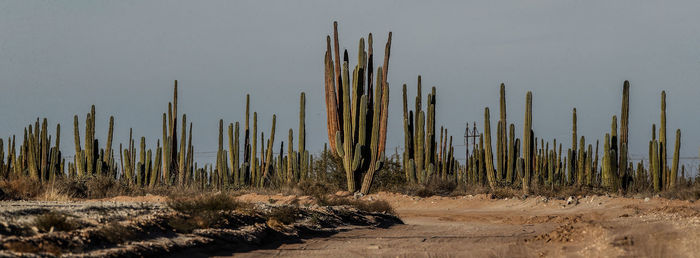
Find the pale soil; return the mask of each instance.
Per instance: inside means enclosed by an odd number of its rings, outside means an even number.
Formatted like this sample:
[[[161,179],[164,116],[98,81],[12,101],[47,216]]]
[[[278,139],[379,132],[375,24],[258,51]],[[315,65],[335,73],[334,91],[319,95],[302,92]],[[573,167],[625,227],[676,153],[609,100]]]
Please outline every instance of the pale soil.
[[[653,198],[649,199],[615,198],[602,196],[582,197],[577,204],[569,204],[564,200],[552,200],[541,197],[531,197],[524,200],[517,199],[493,200],[485,195],[454,197],[439,197],[421,198],[389,193],[380,193],[362,197],[371,200],[385,200],[392,204],[405,225],[396,225],[385,229],[363,228],[342,232],[326,238],[307,239],[299,243],[283,244],[270,249],[262,249],[233,255],[245,257],[268,256],[303,257],[354,257],[358,256],[387,257],[528,257],[532,256],[557,257],[700,257],[700,204],[691,202]],[[281,200],[290,197],[272,196],[261,196],[252,194],[240,197],[252,201],[266,201],[271,198]]]
[[[386,200],[391,204],[405,224],[397,224],[387,228],[373,226],[371,222],[342,224],[337,219],[337,213],[321,210],[314,203],[314,198],[303,196],[247,194],[237,197],[241,201],[281,204],[297,203],[303,207],[308,206],[315,212],[321,212],[339,228],[312,233],[299,237],[280,239],[283,234],[271,232],[268,224],[251,221],[251,226],[221,230],[205,230],[191,234],[173,234],[159,233],[151,237],[106,249],[97,246],[74,254],[101,256],[108,254],[145,256],[178,250],[176,255],[190,257],[214,255],[251,257],[266,256],[313,257],[354,257],[361,256],[384,257],[604,257],[700,257],[700,203],[657,198],[643,199],[596,196],[579,198],[575,203],[541,197],[495,200],[486,195],[422,198],[390,193],[380,193],[363,197],[364,200]],[[142,225],[140,234],[145,234],[154,226],[162,227],[166,222],[152,222],[154,218],[166,216],[169,212],[162,203],[168,198],[159,196],[119,197],[100,200],[63,202],[0,202],[0,230],[0,243],[11,240],[1,236],[13,231],[11,224],[25,224],[32,216],[48,209],[70,211],[88,227],[66,236],[56,232],[18,239],[35,240],[61,237],[65,240],[79,238],[108,221],[118,221],[126,225]],[[211,242],[212,236],[225,242]],[[7,218],[12,218],[9,228]],[[349,193],[337,193],[344,196]]]

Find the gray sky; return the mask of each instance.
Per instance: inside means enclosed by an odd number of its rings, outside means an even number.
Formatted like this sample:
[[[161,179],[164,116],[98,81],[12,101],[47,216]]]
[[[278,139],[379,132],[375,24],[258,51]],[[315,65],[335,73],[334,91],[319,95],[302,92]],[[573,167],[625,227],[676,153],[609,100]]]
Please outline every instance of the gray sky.
[[[323,56],[326,36],[332,32],[332,20],[339,20],[341,47],[348,48],[354,66],[359,37],[373,31],[376,50],[382,50],[388,31],[394,31],[389,76],[391,95],[388,151],[403,144],[401,113],[401,85],[407,82],[413,99],[417,74],[423,75],[424,88],[438,86],[438,125],[444,124],[461,145],[465,122],[477,120],[482,127],[484,106],[491,107],[493,129],[498,112],[498,84],[507,83],[508,119],[515,124],[520,137],[526,90],[533,91],[533,121],[536,134],[570,145],[571,107],[579,109],[579,135],[585,135],[587,144],[601,138],[610,130],[610,117],[620,112],[622,80],[631,80],[631,155],[646,156],[652,123],[658,123],[660,90],[667,90],[669,139],[672,143],[676,128],[683,130],[682,156],[697,156],[700,143],[698,114],[700,93],[700,1],[443,1],[439,4],[409,1],[323,1],[0,1],[0,136],[21,135],[22,128],[39,116],[48,118],[53,129],[58,121],[63,126],[62,146],[67,155],[72,155],[72,116],[79,113],[84,134],[84,117],[91,104],[97,104],[97,137],[105,139],[109,114],[115,116],[115,141],[126,143],[130,126],[138,136],[145,135],[152,146],[161,134],[161,114],[166,111],[174,78],[180,80],[180,110],[193,122],[195,151],[215,151],[220,117],[227,123],[244,120],[245,94],[251,93],[252,108],[259,113],[259,123],[268,136],[271,115],[278,114],[277,150],[289,127],[297,128],[299,92],[307,92],[307,146],[316,152],[327,142],[323,93]],[[457,147],[457,157],[463,157],[464,147]]]

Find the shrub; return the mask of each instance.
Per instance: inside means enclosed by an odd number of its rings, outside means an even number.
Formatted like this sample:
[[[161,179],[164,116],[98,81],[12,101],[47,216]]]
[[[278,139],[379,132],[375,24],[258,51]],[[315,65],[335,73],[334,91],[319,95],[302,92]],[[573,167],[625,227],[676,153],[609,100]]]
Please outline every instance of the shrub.
[[[77,228],[77,224],[68,218],[66,214],[53,211],[39,215],[34,219],[33,224],[35,226],[42,232],[57,231],[70,231]]]
[[[3,200],[21,200],[32,199],[40,195],[43,191],[43,189],[40,182],[26,177],[20,178],[0,181],[0,199]]]
[[[204,195],[193,198],[172,198],[168,200],[167,205],[172,209],[182,215],[174,218],[168,224],[179,232],[188,233],[195,229],[202,228],[209,228],[221,222],[224,215],[229,212],[239,209],[247,209],[251,205],[239,201],[231,196],[224,194],[215,194],[211,195]]]
[[[286,225],[292,224],[292,223],[296,222],[300,213],[300,209],[296,206],[292,205],[281,206],[273,207],[271,211],[269,212],[268,217],[269,220],[274,220]]]
[[[390,204],[384,200],[370,201],[357,200],[348,198],[340,198],[336,197],[334,198],[325,198],[319,201],[319,205],[326,206],[349,206],[365,212],[379,212],[383,213],[394,214],[394,211]]]

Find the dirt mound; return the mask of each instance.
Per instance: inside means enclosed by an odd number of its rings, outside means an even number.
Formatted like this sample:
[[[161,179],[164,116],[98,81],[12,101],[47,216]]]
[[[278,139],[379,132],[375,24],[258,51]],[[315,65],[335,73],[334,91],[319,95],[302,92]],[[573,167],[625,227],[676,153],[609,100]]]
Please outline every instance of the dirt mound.
[[[380,213],[370,213],[347,207],[334,207],[252,204],[230,211],[216,211],[200,217],[201,211],[195,216],[174,211],[158,201],[160,197],[138,199],[144,202],[122,202],[133,198],[117,198],[107,202],[39,202],[3,203],[0,217],[0,247],[0,256],[14,256],[31,253],[46,256],[77,255],[91,257],[118,256],[150,256],[171,255],[205,248],[229,254],[243,250],[249,250],[264,245],[287,242],[315,236],[327,236],[343,230],[359,226],[385,227],[402,222],[396,216]],[[201,224],[196,219],[204,219],[207,224]],[[61,227],[56,225],[71,225]]]

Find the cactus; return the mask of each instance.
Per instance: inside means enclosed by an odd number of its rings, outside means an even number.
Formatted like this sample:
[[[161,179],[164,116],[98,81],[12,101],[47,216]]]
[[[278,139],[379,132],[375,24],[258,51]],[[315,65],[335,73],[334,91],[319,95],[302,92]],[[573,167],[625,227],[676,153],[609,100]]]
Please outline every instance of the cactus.
[[[291,183],[295,177],[295,176],[293,168],[294,158],[296,155],[293,150],[293,131],[290,127],[288,135],[288,141],[287,162],[287,173],[286,180],[287,178],[287,183]]]
[[[629,146],[628,138],[629,130],[629,88],[630,86],[629,81],[625,80],[623,84],[623,89],[622,104],[620,118],[620,135],[619,140],[620,144],[619,163],[620,164],[619,169],[618,175],[620,178],[621,187],[626,188],[628,175],[627,173],[628,167],[627,161],[628,159],[628,151],[627,147]]]
[[[485,157],[487,178],[489,185],[492,190],[497,186],[497,180],[494,172],[493,155],[491,147],[490,119],[489,109],[490,108],[486,107],[484,113],[484,127]]]
[[[670,172],[669,179],[669,189],[673,188],[676,185],[678,177],[679,157],[681,141],[680,142],[681,136],[681,130],[677,129],[676,133],[675,146],[673,158],[672,169]]]
[[[585,137],[581,135],[580,142],[578,153],[578,158],[575,160],[577,161],[576,166],[576,185],[580,185],[584,184],[585,171],[585,161],[586,157],[585,148]]]
[[[606,132],[604,143],[602,165],[602,171],[601,176],[602,182],[602,186],[606,188],[611,189],[614,185],[614,180],[615,176],[612,171],[611,165],[610,146],[610,134]]]
[[[377,71],[375,94],[373,99],[371,90],[372,80],[371,72],[374,67],[365,67],[372,64],[373,55],[366,56],[364,39],[360,39],[358,53],[358,61],[350,81],[347,52],[346,50],[344,54],[341,74],[337,36],[337,23],[334,23],[335,59],[335,70],[333,70],[330,44],[328,41],[325,58],[326,94],[327,113],[329,118],[328,124],[329,141],[335,142],[336,155],[341,157],[346,175],[348,190],[352,192],[356,190],[356,186],[362,177],[361,192],[368,193],[372,183],[375,171],[381,167],[386,141],[386,125],[388,117],[389,86],[386,80],[387,76],[391,39],[391,32],[386,45],[383,68],[379,67]],[[368,117],[372,118],[371,122],[367,121]],[[330,77],[338,79],[330,81]],[[367,92],[365,92],[365,85],[367,85]],[[371,41],[369,39],[371,53]]]
[[[516,146],[515,135],[515,126],[511,123],[509,129],[509,134],[507,152],[507,163],[506,167],[507,171],[506,176],[506,184],[511,184],[514,180],[515,160],[517,154],[515,150]]]
[[[660,117],[659,140],[659,162],[660,160],[659,166],[661,178],[661,188],[665,189],[668,183],[667,176],[667,148],[666,125],[666,92],[662,90],[661,97],[661,112]]]
[[[576,177],[577,165],[578,164],[577,159],[577,140],[578,142],[577,133],[577,113],[576,108],[573,108],[572,115],[572,142],[571,153],[569,161],[569,168],[568,172],[569,178],[569,183],[572,184],[577,177]]]
[[[496,176],[497,180],[503,180],[507,174],[506,170],[508,166],[507,164],[508,160],[508,139],[507,135],[508,131],[508,124],[506,118],[506,105],[505,88],[505,84],[501,82],[499,95],[500,105],[500,117],[498,127],[497,129],[498,133],[497,137],[498,155],[498,169],[496,172]]]
[[[251,147],[250,168],[250,184],[255,185],[259,178],[258,172],[257,147],[257,112],[253,112],[253,123]]]
[[[453,168],[449,167],[448,160],[451,158],[447,144],[448,135],[446,129],[441,128],[440,142],[436,142],[435,126],[436,128],[435,115],[436,111],[435,107],[437,95],[436,94],[436,88],[432,87],[431,91],[428,95],[427,106],[427,111],[422,111],[422,78],[418,75],[417,86],[417,92],[415,100],[415,110],[408,110],[407,101],[406,84],[403,88],[404,126],[404,167],[407,172],[407,181],[416,181],[420,183],[426,183],[428,179],[432,176],[433,172],[437,172],[440,177],[446,178],[448,173],[454,173]],[[408,171],[415,172],[415,176],[408,176]],[[410,170],[406,169],[410,166],[414,168]],[[409,161],[414,163],[408,164]]]
[[[265,180],[269,180],[268,176],[268,171],[270,170],[272,159],[274,141],[276,124],[276,115],[273,114],[272,121],[272,125],[271,129],[270,138],[268,142],[266,155],[265,158],[265,162],[263,168],[263,172],[261,181],[259,184],[260,187],[262,187]]]
[[[300,95],[299,114],[298,149],[299,155],[308,155],[306,149],[306,142],[305,140],[306,136],[305,113],[306,100],[304,91]],[[309,164],[307,163],[305,158],[302,158],[299,165],[301,170],[301,174],[304,175],[308,174],[308,170]]]
[[[532,127],[532,93],[528,90],[526,97],[526,106],[524,124],[523,145],[523,165],[524,165],[522,181],[522,186],[524,194],[529,194],[530,181],[532,170],[533,155],[532,153],[533,149],[532,142],[534,138]]]
[[[650,157],[651,161],[651,172],[653,187],[655,191],[660,191],[662,187],[661,178],[661,173],[660,168],[661,164],[659,157],[659,142],[656,140],[652,140],[652,156]]]

